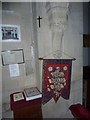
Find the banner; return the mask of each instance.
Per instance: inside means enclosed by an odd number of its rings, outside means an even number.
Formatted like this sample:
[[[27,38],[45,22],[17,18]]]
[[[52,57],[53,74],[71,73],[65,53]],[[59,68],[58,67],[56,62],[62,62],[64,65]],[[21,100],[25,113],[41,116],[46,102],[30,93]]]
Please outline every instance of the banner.
[[[43,62],[43,75],[41,76],[43,76],[42,80],[43,78],[42,85],[42,97],[43,95],[42,103],[44,104],[48,102],[49,100],[53,98],[55,101],[56,103],[61,95],[64,99],[69,99],[70,93],[71,76],[72,60],[73,59],[44,59]]]

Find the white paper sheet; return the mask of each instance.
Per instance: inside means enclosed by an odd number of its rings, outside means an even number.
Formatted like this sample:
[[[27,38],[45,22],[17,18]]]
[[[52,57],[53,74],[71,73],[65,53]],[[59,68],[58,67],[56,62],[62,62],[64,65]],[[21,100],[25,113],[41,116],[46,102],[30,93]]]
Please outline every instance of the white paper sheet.
[[[9,65],[10,77],[14,77],[19,76],[20,72],[19,74],[19,65],[17,64],[12,64],[10,65]]]

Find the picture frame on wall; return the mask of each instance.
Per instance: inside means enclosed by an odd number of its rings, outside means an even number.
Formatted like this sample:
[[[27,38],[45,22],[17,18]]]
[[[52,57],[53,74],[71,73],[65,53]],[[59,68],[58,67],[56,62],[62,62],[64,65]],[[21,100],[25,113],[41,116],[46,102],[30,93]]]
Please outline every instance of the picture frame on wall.
[[[13,64],[20,64],[25,63],[24,57],[24,53],[23,49],[19,49],[15,50],[6,50],[1,52],[2,62],[2,64],[3,66]]]
[[[2,35],[1,33],[2,37],[2,42],[20,42],[21,40],[20,30],[20,26],[18,25],[12,25],[2,24],[1,27],[1,31]]]

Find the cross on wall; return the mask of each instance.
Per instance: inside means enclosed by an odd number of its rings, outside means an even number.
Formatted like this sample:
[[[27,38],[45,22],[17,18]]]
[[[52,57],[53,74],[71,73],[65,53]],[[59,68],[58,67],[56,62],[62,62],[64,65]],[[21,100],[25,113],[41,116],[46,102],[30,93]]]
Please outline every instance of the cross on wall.
[[[39,28],[40,26],[40,20],[43,19],[39,16],[38,15],[37,19],[39,23]]]

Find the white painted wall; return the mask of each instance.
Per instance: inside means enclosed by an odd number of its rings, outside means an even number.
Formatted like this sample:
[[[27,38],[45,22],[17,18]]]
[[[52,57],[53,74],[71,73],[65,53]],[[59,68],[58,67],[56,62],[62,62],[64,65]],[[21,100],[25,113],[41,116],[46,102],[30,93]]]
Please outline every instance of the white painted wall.
[[[0,56],[0,120],[2,117],[2,66],[1,68],[2,64],[1,59],[1,54]],[[2,22],[2,3],[0,1],[0,25]],[[1,31],[0,33],[0,54],[1,52],[2,48],[1,35]]]
[[[70,9],[68,22],[68,26],[66,31],[65,32],[63,40],[63,51],[64,51],[77,59],[73,62],[72,73],[72,77],[71,90],[70,99],[68,100],[64,100],[61,96],[59,100],[56,104],[53,99],[46,104],[42,106],[43,113],[43,117],[46,118],[62,118],[73,117],[68,109],[71,104],[78,103],[78,102],[82,103],[82,55],[83,45],[82,32],[83,27],[82,10],[82,3],[70,3]],[[28,13],[26,12],[28,7],[23,4],[22,4],[20,8],[19,3],[17,6],[14,2],[13,10],[14,8],[17,12],[14,13],[16,14],[11,15],[12,14],[4,14],[3,17],[3,23],[6,24],[17,24],[21,26],[21,35],[22,33],[21,40],[22,40],[20,44],[14,43],[16,44],[10,43],[3,43],[3,50],[22,48],[23,48],[25,52],[25,57],[26,59],[30,59],[31,57],[29,53],[30,53],[30,44],[33,37],[31,38],[32,35],[31,36],[30,32],[32,33],[30,27],[32,27],[31,23],[32,21],[31,19],[32,13]],[[42,65],[41,61],[39,61],[37,63],[39,62],[39,66],[37,65],[37,70],[39,71],[39,75],[40,79],[35,81],[34,76],[35,78],[35,74],[28,76],[25,75],[25,65],[20,65],[20,73],[22,73],[20,77],[12,78],[10,78],[8,69],[8,65],[7,67],[3,67],[3,76],[2,80],[3,86],[3,103],[9,102],[9,95],[13,92],[20,90],[21,90],[28,85],[29,87],[37,85],[41,90],[42,88]],[[53,52],[52,51],[51,43],[52,45],[51,36],[51,32],[49,28],[48,18],[46,13],[45,4],[46,3],[37,3],[37,7],[36,12],[37,10],[37,16],[39,16],[39,15],[43,18],[41,21],[41,27],[39,28],[37,22],[37,37],[38,47],[36,46],[38,49],[39,55],[36,57],[43,57],[48,56],[46,57],[52,58],[52,54],[50,57],[49,53]],[[29,11],[32,11],[30,8],[29,9]],[[19,12],[18,13],[18,15],[15,13]],[[33,34],[34,36],[34,31]]]
[[[68,100],[66,100],[60,97],[60,98],[56,104],[53,99],[51,100],[46,104],[42,106],[43,112],[43,117],[46,118],[67,118],[72,117],[72,116],[68,108],[69,108],[70,105],[76,103],[82,103],[82,79],[83,73],[82,75],[83,58],[82,59],[83,55],[83,14],[82,3],[70,3],[70,9],[68,19],[68,26],[66,31],[65,32],[63,39],[63,51],[70,55],[71,56],[76,58],[76,61],[73,61],[72,71],[71,90],[70,99]],[[52,58],[52,55],[48,54],[52,52],[51,43],[52,45],[51,36],[51,32],[49,28],[49,25],[47,16],[45,7],[45,3],[37,3],[37,15],[39,15],[43,18],[41,21],[41,27],[39,28],[37,24],[38,41],[39,57],[45,57],[46,55],[46,58]],[[40,82],[41,84],[40,89],[42,89],[42,63],[43,62],[39,61],[40,78]]]
[[[9,10],[10,9],[11,10],[15,12],[13,14],[9,13],[5,13],[5,11],[2,15],[2,20],[3,24],[19,25],[21,30],[21,42],[15,43],[17,42],[12,43],[14,42],[6,42],[8,43],[3,42],[2,45],[2,50],[7,50],[22,49],[24,50],[25,62],[28,60],[30,61],[31,59],[31,52],[30,48],[32,39],[32,33],[31,35],[32,28],[31,30],[32,26],[32,11],[31,4],[29,3],[12,3],[11,2]],[[3,100],[3,117],[7,117],[6,113],[5,115],[4,112],[7,110],[5,109],[10,109],[10,108],[9,104],[6,103],[9,103],[10,98],[10,94],[17,91],[22,91],[24,88],[29,87],[36,86],[35,75],[34,73],[31,74],[27,76],[26,75],[25,63],[23,64],[19,64],[20,76],[16,77],[10,77],[9,68],[9,66],[2,66],[2,86]],[[9,115],[8,117],[10,117]]]

